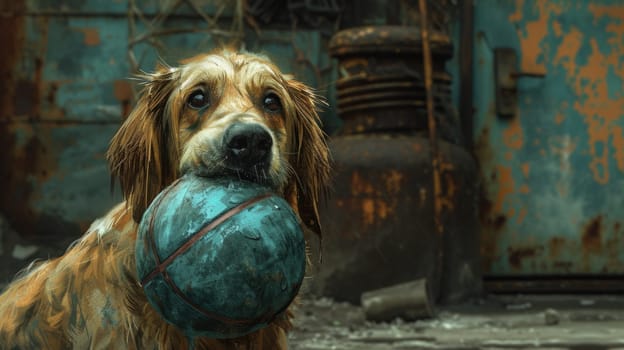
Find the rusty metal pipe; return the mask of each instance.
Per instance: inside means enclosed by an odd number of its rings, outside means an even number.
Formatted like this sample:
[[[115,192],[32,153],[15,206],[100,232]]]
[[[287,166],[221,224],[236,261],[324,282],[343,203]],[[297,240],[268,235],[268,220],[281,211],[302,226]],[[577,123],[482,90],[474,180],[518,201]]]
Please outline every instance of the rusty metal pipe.
[[[439,237],[438,241],[440,245],[437,251],[438,255],[437,257],[436,272],[434,276],[437,285],[442,279],[442,274],[444,270],[444,228],[442,222],[442,196],[440,166],[440,157],[438,147],[436,124],[434,113],[434,102],[432,88],[433,81],[432,76],[432,65],[431,52],[429,42],[429,33],[426,0],[419,0],[420,20],[420,30],[422,41],[423,70],[426,92],[426,106],[431,156],[433,188],[433,209],[434,229]]]
[[[441,195],[440,169],[437,142],[436,121],[434,115],[434,102],[432,88],[433,81],[432,76],[432,67],[431,52],[429,42],[429,35],[427,15],[427,7],[426,0],[419,0],[420,17],[422,44],[423,66],[426,94],[426,107],[427,113],[429,134],[431,149],[432,166],[434,194],[433,198],[434,202],[434,217],[436,230],[439,234],[443,234],[443,226],[441,220],[442,203],[440,199]]]

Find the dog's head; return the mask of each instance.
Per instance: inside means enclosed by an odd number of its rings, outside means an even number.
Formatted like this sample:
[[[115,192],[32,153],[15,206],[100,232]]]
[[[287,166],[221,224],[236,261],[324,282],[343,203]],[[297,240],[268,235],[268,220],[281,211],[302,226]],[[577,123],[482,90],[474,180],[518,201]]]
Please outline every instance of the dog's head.
[[[281,73],[268,59],[261,56],[222,51],[212,54],[198,56],[185,61],[179,68],[162,67],[156,73],[145,75],[145,86],[135,107],[112,140],[107,154],[113,179],[118,178],[125,198],[132,208],[134,219],[138,222],[147,207],[158,193],[183,173],[194,172],[204,176],[235,176],[268,185],[288,199],[308,227],[319,233],[318,214],[318,202],[329,176],[328,150],[324,135],[318,124],[317,105],[321,102],[309,87]]]

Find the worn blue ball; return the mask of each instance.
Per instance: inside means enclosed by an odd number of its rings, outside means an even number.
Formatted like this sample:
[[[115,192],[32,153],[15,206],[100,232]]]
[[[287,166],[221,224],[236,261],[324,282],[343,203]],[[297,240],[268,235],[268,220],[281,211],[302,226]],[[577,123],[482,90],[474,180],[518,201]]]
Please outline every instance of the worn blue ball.
[[[168,322],[178,327],[189,337],[204,336],[215,338],[230,338],[239,337],[265,327],[275,318],[280,317],[296,295],[304,277],[306,261],[305,243],[299,219],[286,201],[262,185],[236,179],[211,179],[187,174],[158,195],[146,211],[140,223],[136,248],[136,263],[139,279],[149,302]]]

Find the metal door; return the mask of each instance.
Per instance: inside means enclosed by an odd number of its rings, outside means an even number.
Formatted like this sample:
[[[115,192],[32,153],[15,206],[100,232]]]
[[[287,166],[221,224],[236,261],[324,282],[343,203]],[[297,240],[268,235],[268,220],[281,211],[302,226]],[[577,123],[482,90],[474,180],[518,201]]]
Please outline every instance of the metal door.
[[[474,73],[474,123],[475,151],[480,163],[483,192],[481,207],[482,237],[481,243],[485,274],[490,276],[611,275],[624,274],[624,2],[620,0],[504,1],[485,0],[475,2]]]

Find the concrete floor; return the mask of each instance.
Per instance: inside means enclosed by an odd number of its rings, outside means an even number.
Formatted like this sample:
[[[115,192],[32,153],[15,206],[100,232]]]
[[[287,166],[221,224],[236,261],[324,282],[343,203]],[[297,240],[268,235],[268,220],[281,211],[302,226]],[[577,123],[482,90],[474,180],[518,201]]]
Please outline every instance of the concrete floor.
[[[394,321],[389,323],[374,323],[366,321],[362,308],[344,303],[336,303],[328,299],[303,299],[296,311],[295,328],[290,337],[291,350],[331,349],[368,349],[372,350],[401,349],[570,349],[578,350],[591,349],[613,349],[624,350],[624,296],[594,295],[550,295],[502,296],[491,296],[469,303],[439,309],[435,318],[413,322]]]

